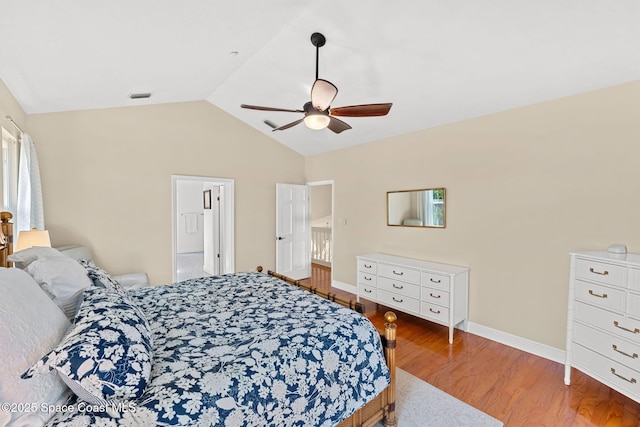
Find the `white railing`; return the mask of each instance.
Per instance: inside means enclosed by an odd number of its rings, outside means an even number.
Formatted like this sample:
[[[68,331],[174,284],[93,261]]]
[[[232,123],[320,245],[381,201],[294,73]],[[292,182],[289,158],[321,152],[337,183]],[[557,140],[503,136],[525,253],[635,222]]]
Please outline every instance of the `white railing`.
[[[331,266],[332,260],[331,246],[332,230],[330,227],[312,227],[312,262],[322,265]]]

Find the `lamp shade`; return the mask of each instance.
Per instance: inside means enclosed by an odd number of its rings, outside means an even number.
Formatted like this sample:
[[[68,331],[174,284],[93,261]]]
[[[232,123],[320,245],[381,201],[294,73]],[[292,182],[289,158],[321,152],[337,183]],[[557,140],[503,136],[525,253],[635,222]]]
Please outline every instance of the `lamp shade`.
[[[45,247],[51,247],[49,232],[46,230],[39,230],[33,229],[29,231],[21,231],[19,232],[17,244],[15,249],[16,253],[18,251],[36,246]]]
[[[304,122],[307,127],[314,130],[320,130],[325,128],[329,125],[330,121],[330,116],[323,114],[314,114],[310,113],[304,118]]]

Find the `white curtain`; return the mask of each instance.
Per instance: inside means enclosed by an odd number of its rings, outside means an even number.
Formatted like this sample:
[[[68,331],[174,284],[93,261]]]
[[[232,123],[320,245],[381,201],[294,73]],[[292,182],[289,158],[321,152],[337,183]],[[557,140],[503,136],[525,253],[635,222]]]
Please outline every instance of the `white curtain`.
[[[34,229],[44,230],[44,214],[42,193],[39,166],[34,143],[29,135],[25,133],[21,138],[18,178],[18,188],[16,220],[17,231]]]

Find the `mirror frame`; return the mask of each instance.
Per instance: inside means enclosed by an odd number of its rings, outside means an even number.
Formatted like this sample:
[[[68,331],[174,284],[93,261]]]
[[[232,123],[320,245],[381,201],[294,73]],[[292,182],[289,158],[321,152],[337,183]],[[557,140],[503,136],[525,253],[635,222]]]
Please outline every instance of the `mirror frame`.
[[[386,194],[386,208],[387,226],[399,227],[418,228],[446,228],[446,188],[442,187],[435,188],[428,188],[409,190],[388,191]],[[390,194],[401,193],[417,192],[428,191],[432,190],[443,190],[443,225],[413,225],[395,224],[391,224],[389,220],[389,198]]]

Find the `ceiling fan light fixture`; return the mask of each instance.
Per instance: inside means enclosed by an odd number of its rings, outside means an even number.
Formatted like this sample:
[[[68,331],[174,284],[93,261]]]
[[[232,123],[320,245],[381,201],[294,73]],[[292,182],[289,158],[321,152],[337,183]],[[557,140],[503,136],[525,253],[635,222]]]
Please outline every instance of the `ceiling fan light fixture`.
[[[307,114],[304,120],[305,125],[309,128],[313,130],[320,130],[324,129],[328,126],[330,122],[330,118],[328,115],[320,114]]]
[[[310,101],[305,103],[301,110],[287,109],[244,104],[239,105],[242,108],[265,111],[291,112],[304,113],[304,117],[284,125],[277,127],[265,120],[266,124],[273,128],[272,131],[279,131],[288,129],[304,122],[309,129],[320,130],[327,128],[334,133],[338,134],[346,130],[352,129],[350,125],[336,118],[336,116],[351,117],[366,117],[383,116],[388,113],[392,105],[391,103],[379,104],[365,104],[331,108],[332,103],[338,92],[337,87],[329,81],[318,78],[319,50],[327,41],[321,33],[312,33],[311,42],[316,48],[316,79],[312,87]]]

